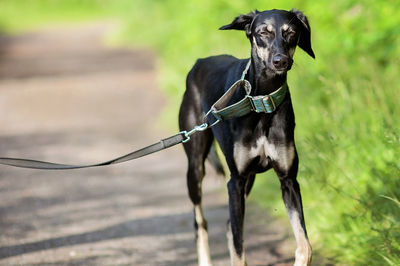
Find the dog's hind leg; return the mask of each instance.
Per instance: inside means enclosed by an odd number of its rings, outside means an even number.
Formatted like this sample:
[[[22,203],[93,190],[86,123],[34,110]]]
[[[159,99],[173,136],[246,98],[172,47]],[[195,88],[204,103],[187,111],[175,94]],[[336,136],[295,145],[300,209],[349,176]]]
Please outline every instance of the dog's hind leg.
[[[247,265],[245,259],[245,253],[243,245],[243,227],[245,208],[245,184],[246,182],[244,178],[236,177],[231,177],[231,178],[227,185],[229,194],[229,200],[230,220],[228,223],[228,230],[227,234],[229,251],[230,251],[231,265],[234,266],[242,266]]]
[[[211,258],[209,248],[207,226],[207,222],[204,216],[202,208],[202,181],[205,174],[205,168],[204,163],[210,150],[213,140],[213,135],[210,129],[207,130],[202,132],[198,132],[192,135],[190,141],[184,143],[184,148],[188,159],[187,182],[189,196],[194,206],[194,224],[196,235],[196,239],[198,258],[198,264],[201,266],[211,266]],[[182,107],[180,114],[180,126],[181,130],[189,130],[197,124],[201,123],[201,119],[194,119],[202,116],[202,114],[198,114],[192,106],[183,110]]]
[[[204,166],[204,162],[212,142],[212,136],[210,139],[210,132],[200,132],[193,136],[190,142],[185,144],[185,149],[189,162],[187,174],[187,181],[189,196],[194,206],[194,225],[196,232],[196,239],[199,265],[203,266],[207,266],[211,265],[211,261],[208,241],[207,222],[204,216],[201,203],[202,203],[202,181],[205,173]]]

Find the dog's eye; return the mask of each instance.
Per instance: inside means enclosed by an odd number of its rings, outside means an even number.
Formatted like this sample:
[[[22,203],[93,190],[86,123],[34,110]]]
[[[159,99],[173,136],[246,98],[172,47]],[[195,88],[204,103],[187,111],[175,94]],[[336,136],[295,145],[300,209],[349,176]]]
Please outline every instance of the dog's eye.
[[[263,36],[261,37],[265,37],[269,38],[274,36],[274,33],[273,32],[268,30],[269,29],[263,29],[263,30],[259,32],[259,35]]]
[[[287,31],[283,33],[284,37],[288,39],[293,38],[296,34],[296,32],[294,31]]]
[[[290,31],[289,33],[288,31],[288,37],[294,37],[296,33],[294,31]]]

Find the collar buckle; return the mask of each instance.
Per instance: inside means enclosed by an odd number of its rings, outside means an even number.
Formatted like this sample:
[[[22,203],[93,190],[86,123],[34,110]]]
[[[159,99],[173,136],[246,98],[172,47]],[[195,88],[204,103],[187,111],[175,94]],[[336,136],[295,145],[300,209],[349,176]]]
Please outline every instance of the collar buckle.
[[[276,109],[276,105],[274,97],[271,95],[267,95],[263,96],[252,96],[254,97],[249,96],[252,109],[252,111],[256,112],[257,113],[271,113],[275,111]]]
[[[271,95],[268,95],[264,96],[262,100],[264,109],[266,113],[274,112],[276,109],[276,105],[274,99]],[[267,106],[270,107],[268,110],[267,107]],[[269,101],[271,104],[268,103],[268,99]],[[272,110],[271,108],[272,107]]]

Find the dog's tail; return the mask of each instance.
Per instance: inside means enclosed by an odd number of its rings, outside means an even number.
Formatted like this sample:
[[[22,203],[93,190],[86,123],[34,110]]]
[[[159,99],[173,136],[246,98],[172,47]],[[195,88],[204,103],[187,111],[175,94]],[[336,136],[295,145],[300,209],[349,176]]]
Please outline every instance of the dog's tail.
[[[225,176],[225,172],[223,166],[219,157],[217,153],[215,143],[213,143],[210,149],[210,151],[207,157],[208,160],[214,168],[219,175]]]

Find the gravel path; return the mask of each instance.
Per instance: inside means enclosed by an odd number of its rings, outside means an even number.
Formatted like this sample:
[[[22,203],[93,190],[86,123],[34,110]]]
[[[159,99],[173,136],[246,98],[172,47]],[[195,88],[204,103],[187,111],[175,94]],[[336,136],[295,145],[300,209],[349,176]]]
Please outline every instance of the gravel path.
[[[196,257],[191,204],[187,196],[185,175],[186,162],[182,147],[178,145],[172,149],[149,156],[136,161],[108,167],[67,171],[49,171],[31,170],[0,166],[0,265],[196,265]],[[47,29],[11,37],[0,36],[0,155],[78,164],[99,162],[124,154],[174,133],[153,125],[166,102],[156,85],[155,55],[148,51],[105,47],[101,39],[113,28],[109,24],[97,23],[88,25]],[[282,226],[255,207],[249,204],[246,220],[246,246],[249,265],[289,265],[293,262],[294,240],[287,225]],[[215,265],[230,265],[225,237],[225,225],[228,218],[225,181],[209,168],[204,191],[205,214],[208,220],[212,255]]]

